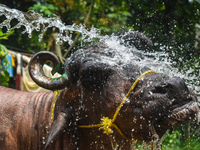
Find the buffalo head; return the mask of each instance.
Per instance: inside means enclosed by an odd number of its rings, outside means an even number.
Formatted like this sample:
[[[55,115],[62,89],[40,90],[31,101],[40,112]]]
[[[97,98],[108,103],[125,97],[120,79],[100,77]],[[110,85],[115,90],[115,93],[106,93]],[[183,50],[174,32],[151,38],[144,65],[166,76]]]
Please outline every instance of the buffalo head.
[[[35,55],[32,59],[29,66],[30,75],[37,84],[45,88],[52,90],[56,90],[63,89],[62,93],[57,101],[55,111],[55,118],[53,128],[50,133],[50,137],[48,141],[52,141],[59,130],[75,131],[70,129],[69,123],[75,125],[77,138],[80,142],[79,147],[89,144],[92,150],[92,145],[98,145],[105,148],[105,145],[108,144],[108,137],[97,129],[87,129],[77,128],[78,125],[84,125],[99,124],[101,117],[107,117],[112,118],[121,102],[135,81],[141,74],[150,69],[149,66],[143,66],[135,63],[137,58],[142,60],[142,57],[133,49],[127,49],[124,47],[109,48],[108,44],[97,44],[77,51],[70,57],[66,59],[64,66],[67,77],[63,77],[53,80],[45,76],[42,70],[42,65],[48,60],[57,63],[56,57],[51,52],[41,52]],[[193,120],[198,117],[199,109],[195,94],[189,90],[184,81],[178,77],[172,77],[159,73],[148,73],[138,83],[122,107],[116,118],[115,123],[120,129],[123,134],[130,139],[134,139],[142,141],[150,141],[153,134],[157,134],[161,138],[166,131],[166,130],[173,127]],[[62,112],[66,116],[63,122],[64,126],[56,130],[55,128],[60,126],[59,115]],[[114,128],[112,134],[116,140],[121,141],[123,139]]]

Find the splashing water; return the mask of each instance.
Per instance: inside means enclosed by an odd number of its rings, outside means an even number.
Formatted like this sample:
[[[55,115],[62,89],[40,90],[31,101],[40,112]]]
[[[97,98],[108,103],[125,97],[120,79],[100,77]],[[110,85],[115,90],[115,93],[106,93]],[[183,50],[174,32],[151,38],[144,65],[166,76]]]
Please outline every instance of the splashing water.
[[[41,41],[45,32],[46,32],[48,28],[55,27],[59,29],[59,34],[56,41],[60,44],[67,41],[70,46],[73,42],[72,35],[73,32],[77,32],[81,33],[82,41],[87,42],[91,42],[94,38],[98,38],[100,42],[106,43],[108,47],[117,53],[114,58],[110,59],[105,58],[103,61],[110,64],[111,66],[120,67],[119,65],[121,61],[124,66],[134,59],[134,64],[139,64],[144,67],[146,66],[157,72],[167,74],[171,76],[178,76],[189,81],[196,79],[198,77],[192,76],[188,76],[179,72],[177,68],[172,67],[173,63],[168,56],[168,54],[163,51],[163,52],[148,53],[143,51],[138,50],[135,48],[126,47],[122,44],[120,44],[119,40],[115,35],[107,36],[100,36],[100,30],[96,28],[92,27],[90,31],[86,29],[84,25],[66,25],[61,21],[59,17],[55,16],[55,18],[45,18],[38,14],[33,11],[23,12],[15,9],[11,9],[5,6],[0,4],[0,16],[4,16],[7,18],[2,22],[0,24],[0,28],[6,27],[8,32],[17,28],[26,27],[22,33],[27,33],[30,39],[34,30],[40,32],[39,37],[39,41]],[[200,95],[200,91],[198,86],[192,85],[188,83],[189,87],[193,89],[198,95]],[[11,27],[11,21],[14,19],[18,20],[18,22],[15,26]],[[193,70],[189,70],[186,74],[189,74]],[[126,58],[125,60],[121,60],[121,58]],[[136,53],[131,53],[132,50]],[[200,101],[200,97],[198,97],[199,102]],[[128,32],[133,32],[132,30]]]
[[[90,31],[87,30],[84,25],[74,25],[76,24],[70,25],[66,25],[61,21],[59,17],[55,16],[55,18],[45,18],[40,15],[41,14],[36,13],[33,11],[23,12],[15,9],[11,9],[7,7],[4,5],[0,4],[0,16],[4,15],[7,18],[0,24],[0,28],[6,27],[8,31],[23,27],[24,25],[25,29],[22,33],[27,33],[30,39],[32,37],[32,33],[34,30],[39,31],[41,31],[41,34],[39,36],[39,41],[41,41],[45,32],[48,28],[55,27],[59,29],[59,34],[57,38],[57,42],[62,45],[62,42],[67,42],[71,45],[73,41],[71,37],[73,32],[78,32],[82,34],[82,40],[85,41],[90,41],[95,37],[100,37],[99,33],[101,31],[93,27],[92,27]],[[18,23],[13,27],[12,28],[10,24],[13,19],[17,19]]]
[[[168,74],[166,75],[173,76],[177,76],[185,80],[188,87],[192,89],[198,95],[198,99],[200,102],[200,90],[198,86],[194,85],[186,81],[192,81],[198,78],[198,77],[194,75],[192,76],[188,76],[189,73],[194,71],[191,69],[189,70],[185,73],[180,72],[177,68],[173,67],[176,62],[173,62],[165,51],[153,52],[146,52],[142,50],[139,50],[133,47],[125,47],[122,43],[121,45],[119,41],[116,36],[111,36],[105,40],[105,42],[108,46],[109,48],[113,49],[113,54],[115,51],[115,57],[107,59],[105,57],[104,62],[114,66],[114,67],[119,68],[123,67],[123,65],[126,65],[130,63],[137,64],[139,64],[142,68],[146,66],[159,73]],[[122,60],[121,58],[127,58]],[[131,32],[135,32],[133,31],[128,31]],[[111,50],[108,51],[111,52]]]

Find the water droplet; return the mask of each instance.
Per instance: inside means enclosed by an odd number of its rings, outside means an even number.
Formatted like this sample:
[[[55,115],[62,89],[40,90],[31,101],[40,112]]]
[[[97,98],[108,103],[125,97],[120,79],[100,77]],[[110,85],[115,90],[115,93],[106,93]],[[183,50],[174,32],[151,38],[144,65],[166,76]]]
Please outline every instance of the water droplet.
[[[142,129],[142,124],[140,124],[140,129]]]

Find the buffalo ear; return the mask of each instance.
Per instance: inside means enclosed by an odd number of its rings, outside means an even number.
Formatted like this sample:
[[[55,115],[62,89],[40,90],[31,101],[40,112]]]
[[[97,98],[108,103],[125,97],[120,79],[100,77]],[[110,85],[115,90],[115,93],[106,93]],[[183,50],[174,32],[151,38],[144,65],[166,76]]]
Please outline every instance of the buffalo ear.
[[[69,117],[70,115],[69,111],[65,111],[67,112],[60,112],[57,117],[54,121],[52,125],[48,139],[44,149],[45,150],[52,144],[53,144],[56,139],[67,127],[71,117]]]

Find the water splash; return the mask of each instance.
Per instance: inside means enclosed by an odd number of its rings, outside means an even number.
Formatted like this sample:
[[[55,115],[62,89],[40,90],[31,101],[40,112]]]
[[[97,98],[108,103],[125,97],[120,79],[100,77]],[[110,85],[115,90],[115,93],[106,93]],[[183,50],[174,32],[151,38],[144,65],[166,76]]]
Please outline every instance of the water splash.
[[[194,82],[198,77],[194,75],[190,75],[190,71],[191,72],[195,71],[192,69],[189,70],[184,73],[185,72],[180,72],[179,69],[174,67],[175,63],[176,64],[164,50],[162,52],[162,50],[158,52],[146,52],[142,50],[139,50],[134,47],[128,46],[123,46],[126,44],[120,43],[120,42],[118,38],[113,35],[109,37],[104,38],[105,42],[109,48],[110,48],[114,50],[113,51],[109,49],[108,52],[109,54],[110,52],[115,53],[115,54],[113,58],[107,58],[101,57],[105,63],[105,64],[109,64],[109,65],[119,69],[126,65],[130,63],[135,64],[139,64],[141,68],[146,67],[147,67],[159,73],[168,74],[166,75],[172,76],[176,76],[181,78],[184,79],[189,88],[190,88],[198,95],[198,99],[200,102],[200,90],[198,85],[191,84],[193,80]],[[125,59],[121,60],[123,59],[121,58],[127,58]],[[128,31],[131,32],[135,32],[133,31]]]
[[[112,36],[105,35],[107,36],[100,36],[100,30],[96,28],[92,27],[89,32],[84,25],[76,25],[74,24],[70,25],[66,25],[62,22],[60,18],[56,16],[53,18],[47,18],[43,17],[39,14],[33,11],[23,12],[15,9],[11,9],[5,6],[0,4],[0,16],[5,16],[6,19],[0,23],[0,28],[6,27],[8,32],[11,30],[17,29],[22,27],[26,28],[21,33],[27,33],[31,39],[33,31],[41,32],[39,35],[39,41],[41,41],[45,32],[46,32],[48,28],[55,27],[59,29],[59,33],[57,39],[57,43],[61,44],[64,42],[68,42],[69,45],[73,44],[72,33],[77,32],[81,33],[83,42],[91,42],[94,38],[98,38],[100,42],[106,43],[109,48],[108,52],[111,53],[110,49],[113,49],[113,52],[118,53],[111,59],[104,58],[103,61],[110,64],[112,66],[118,67],[118,68],[122,67],[127,64],[131,61],[135,64],[139,64],[144,67],[146,66],[157,72],[167,74],[171,76],[178,76],[185,79],[190,88],[196,92],[199,96],[198,98],[200,102],[200,91],[199,87],[190,83],[190,81],[198,80],[196,76],[188,76],[193,70],[191,69],[184,73],[179,72],[178,69],[173,67],[174,62],[173,62],[165,51],[150,53],[135,49],[137,48],[124,46],[124,44],[120,42],[117,36],[111,35]],[[15,26],[11,27],[11,21],[14,19],[18,21],[18,22]],[[121,58],[126,58],[125,60],[121,60]],[[133,32],[132,30],[128,32]],[[117,65],[122,64],[124,65]],[[135,53],[130,53],[133,52]]]
[[[100,30],[96,28],[92,27],[91,28],[89,32],[84,25],[74,25],[76,24],[70,25],[65,25],[58,16],[53,17],[55,18],[51,18],[41,17],[43,16],[31,10],[27,12],[23,12],[15,9],[11,9],[7,7],[4,5],[0,4],[0,16],[4,16],[7,18],[1,23],[0,24],[0,28],[6,27],[8,32],[11,30],[17,29],[23,27],[21,26],[25,27],[24,31],[21,33],[27,33],[30,38],[32,37],[32,33],[35,29],[35,31],[40,31],[41,33],[39,36],[39,41],[41,41],[45,32],[46,32],[48,28],[55,27],[59,29],[59,34],[57,38],[57,42],[62,45],[62,42],[68,42],[70,46],[73,42],[72,37],[72,33],[74,32],[78,32],[82,34],[82,40],[85,41],[91,41],[94,37],[98,38],[99,37],[100,39]],[[14,20],[15,18],[18,22],[15,26],[11,27],[11,21]]]
[[[107,45],[119,53],[119,55],[124,55],[120,58],[128,58],[124,60],[120,60],[119,58],[121,57],[116,57],[114,61],[112,62],[123,61],[123,64],[127,64],[131,62],[130,61],[134,64],[140,64],[141,67],[148,67],[157,72],[160,73],[166,74],[170,76],[176,76],[181,78],[184,79],[189,88],[191,88],[197,95],[198,100],[200,103],[200,90],[199,86],[194,84],[194,81],[198,81],[198,76],[192,75],[190,74],[195,71],[191,68],[189,70],[185,71],[184,70],[180,72],[180,71],[178,68],[174,67],[176,63],[176,62],[171,59],[168,53],[166,53],[164,49],[158,52],[147,52],[139,50],[133,47],[125,47],[122,43],[122,46],[117,39],[116,41],[116,37],[113,38],[113,37],[106,40]],[[130,52],[134,50],[134,54]],[[132,32],[134,31],[130,31],[128,32]]]

